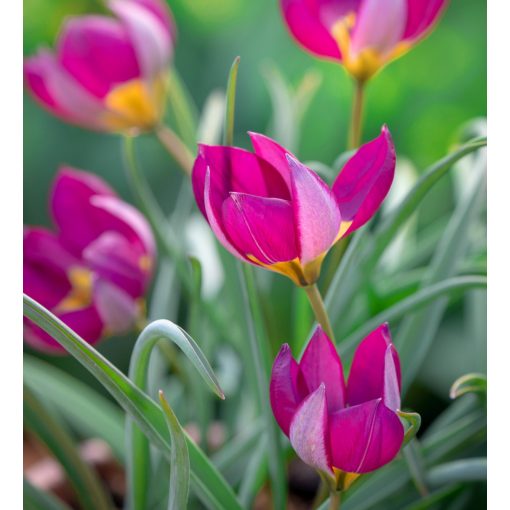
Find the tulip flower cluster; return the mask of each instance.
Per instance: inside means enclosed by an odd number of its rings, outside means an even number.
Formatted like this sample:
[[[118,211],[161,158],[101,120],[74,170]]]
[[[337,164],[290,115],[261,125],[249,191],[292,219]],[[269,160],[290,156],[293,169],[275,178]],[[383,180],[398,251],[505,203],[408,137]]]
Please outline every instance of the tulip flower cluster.
[[[295,40],[314,54],[341,62],[358,83],[358,99],[354,101],[351,146],[356,148],[330,186],[319,175],[274,140],[262,134],[250,133],[253,151],[231,146],[198,144],[196,160],[179,137],[163,124],[167,87],[167,75],[177,31],[165,0],[106,0],[111,16],[88,15],[68,20],[59,35],[55,51],[42,50],[25,61],[25,85],[40,104],[60,119],[92,130],[124,133],[129,144],[137,133],[167,131],[166,143],[188,174],[194,158],[191,183],[198,208],[221,244],[234,256],[248,264],[282,274],[305,289],[319,324],[297,363],[287,343],[282,346],[274,362],[270,379],[263,369],[259,369],[260,409],[266,405],[267,427],[273,427],[272,439],[279,440],[278,424],[300,458],[323,476],[333,497],[361,476],[392,462],[404,444],[404,427],[400,420],[401,392],[400,362],[387,324],[382,324],[359,343],[346,379],[326,308],[317,285],[324,259],[337,242],[364,226],[374,217],[390,190],[395,176],[396,154],[389,128],[383,126],[379,136],[367,143],[361,144],[362,92],[364,82],[426,35],[443,10],[447,0],[279,0],[284,19]],[[157,259],[153,228],[169,259],[175,258],[176,274],[188,291],[193,284],[184,252],[165,242],[164,216],[146,188],[139,193],[149,219],[119,197],[99,176],[64,166],[55,177],[50,198],[50,209],[55,229],[27,226],[24,232],[24,291],[92,345],[108,336],[127,332],[145,323],[145,301]],[[222,482],[222,476],[197,453],[189,463],[187,446],[198,448],[186,438],[174,435],[181,427],[165,401],[172,443],[182,456],[172,449],[172,460],[183,459],[185,478],[199,463],[208,482]],[[28,319],[24,323],[24,339],[35,349],[58,354],[62,348],[52,337]],[[205,380],[215,379],[199,348],[186,336],[194,362],[206,372]],[[140,431],[131,422],[127,423],[136,454],[149,454]],[[146,472],[130,497],[140,509],[146,495]],[[234,498],[232,490],[222,487],[213,507],[219,508],[221,496]],[[262,368],[264,360],[252,336],[252,353],[261,357],[253,364]],[[199,307],[205,305],[192,288],[189,294]],[[254,289],[247,298],[247,311],[256,302]],[[153,411],[146,428],[155,430]],[[131,461],[129,477],[140,468]],[[233,134],[233,119],[225,130]],[[137,424],[145,420],[142,408]],[[226,113],[235,111],[229,102]],[[227,103],[236,95],[228,93]]]
[[[126,332],[145,318],[144,296],[152,275],[155,258],[155,243],[150,229],[144,217],[134,208],[120,199],[106,183],[95,175],[69,168],[62,168],[56,177],[51,195],[51,213],[56,226],[55,232],[39,227],[26,227],[24,234],[24,292],[41,303],[91,344],[108,335]],[[33,346],[42,350],[57,351],[62,349],[51,337],[28,321],[25,324],[25,339]]]

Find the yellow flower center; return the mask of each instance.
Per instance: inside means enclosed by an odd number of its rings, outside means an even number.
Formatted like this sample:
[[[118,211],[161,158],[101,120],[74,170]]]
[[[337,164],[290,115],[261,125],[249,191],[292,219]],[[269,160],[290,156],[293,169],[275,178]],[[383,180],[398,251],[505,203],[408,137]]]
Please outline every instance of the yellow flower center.
[[[150,83],[137,79],[122,84],[116,87],[109,92],[105,99],[105,104],[108,110],[105,114],[104,121],[105,125],[113,131],[121,131],[135,128],[142,130],[147,130],[151,129],[158,123],[162,116],[164,111],[165,80],[162,76]]]
[[[56,307],[56,311],[61,312],[69,312],[85,308],[92,303],[92,282],[93,284],[92,272],[86,268],[82,267],[73,267],[69,269],[68,277],[71,284],[71,289],[68,294]]]

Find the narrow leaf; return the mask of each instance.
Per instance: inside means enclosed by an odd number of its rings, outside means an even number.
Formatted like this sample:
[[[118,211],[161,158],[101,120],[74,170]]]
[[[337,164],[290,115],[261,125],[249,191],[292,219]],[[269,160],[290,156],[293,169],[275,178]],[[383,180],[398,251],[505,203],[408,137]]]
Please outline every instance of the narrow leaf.
[[[165,416],[168,427],[172,445],[172,449],[170,457],[170,478],[169,487],[168,510],[184,510],[187,506],[187,502],[189,489],[190,471],[190,466],[189,457],[185,434],[177,418],[165,398],[164,394],[160,389],[159,396],[160,402]]]
[[[397,414],[407,422],[409,426],[405,433],[404,438],[403,446],[405,446],[415,437],[419,430],[421,425],[421,417],[418,413],[414,412],[410,412],[398,411]]]
[[[235,107],[236,89],[238,69],[240,61],[240,57],[238,55],[234,60],[230,70],[227,85],[224,130],[224,145],[233,145],[234,137],[234,129]]]
[[[431,469],[428,474],[428,482],[431,486],[438,487],[452,483],[478,481],[485,481],[487,478],[487,458],[473,458],[449,462],[442,464]]]
[[[450,398],[455,399],[468,393],[477,393],[486,396],[487,392],[487,375],[475,373],[471,373],[460,377],[455,381],[450,390]]]
[[[23,478],[23,510],[69,510],[71,508],[51,494],[41,490],[33,485],[25,478]]]

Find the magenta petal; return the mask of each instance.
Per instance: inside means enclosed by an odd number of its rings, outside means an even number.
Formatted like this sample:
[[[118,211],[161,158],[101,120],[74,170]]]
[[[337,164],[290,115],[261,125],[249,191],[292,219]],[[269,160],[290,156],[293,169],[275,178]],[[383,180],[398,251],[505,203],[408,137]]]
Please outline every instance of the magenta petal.
[[[294,449],[300,458],[307,464],[322,472],[332,474],[330,456],[328,449],[328,419],[326,399],[326,390],[323,383],[303,401],[294,415],[290,426],[289,439]]]
[[[390,54],[400,40],[404,32],[407,19],[407,0],[386,0],[382,9],[381,0],[365,0],[361,3],[357,14],[356,23],[352,35],[352,39],[351,50],[354,56],[366,49],[372,49],[382,55]]]
[[[273,413],[278,424],[284,433],[288,436],[291,422],[295,412],[299,404],[299,399],[297,393],[297,380],[298,368],[297,364],[293,358],[290,348],[288,344],[283,344],[274,362],[272,369],[270,383],[270,400]]]
[[[65,25],[60,36],[57,50],[59,61],[74,78],[90,92],[98,98],[103,98],[115,85],[140,77],[140,71],[135,52],[128,33],[123,25],[115,19],[103,16],[84,16],[70,19]]]
[[[375,470],[390,462],[398,453],[402,445],[404,434],[404,429],[397,414],[386,407],[381,399],[377,399],[355,406],[346,408],[329,416],[329,434],[332,462],[333,466],[346,472],[365,473]]]
[[[413,41],[424,35],[438,19],[447,4],[447,0],[407,0],[408,8],[407,23],[403,39]]]
[[[318,326],[308,344],[299,365],[299,375],[298,384],[305,386],[301,389],[305,395],[316,390],[321,384],[325,385],[328,414],[345,407],[345,385],[341,361],[337,352],[333,344],[324,332],[320,326]]]
[[[352,406],[379,398],[384,398],[386,406],[393,410],[400,409],[400,399],[401,379],[399,356],[391,342],[391,337],[387,323],[383,324],[367,336],[360,344],[356,350],[350,372],[347,385],[347,403]]]
[[[318,55],[337,60],[341,60],[341,54],[337,43],[331,35],[327,26],[323,23],[328,21],[326,15],[321,20],[321,16],[317,9],[317,2],[306,0],[280,0],[281,7],[287,26],[294,37],[304,48],[313,53]],[[330,4],[333,2],[326,2]]]
[[[339,233],[341,217],[335,198],[328,186],[311,170],[291,156],[287,156],[291,171],[292,187],[292,200],[299,247],[300,258],[302,265],[312,261],[325,252],[333,245]]]
[[[223,205],[223,224],[228,236],[238,251],[246,255],[252,255],[258,260],[266,264],[270,264],[295,259],[298,254],[293,221],[293,214],[292,205],[283,199],[259,197],[252,195],[232,192]]]
[[[94,283],[93,293],[94,299],[94,303],[97,309],[98,313],[108,332],[114,334],[120,334],[129,331],[136,323],[140,315],[140,308],[136,300],[131,297],[128,293],[115,285],[105,280],[97,279]]]
[[[121,288],[134,298],[142,296],[146,289],[152,272],[150,266],[153,261],[140,254],[139,250],[135,249],[127,239],[118,233],[110,231],[102,234],[83,250],[83,257],[90,269],[101,279],[112,283]]]
[[[389,130],[384,126],[379,137],[364,145],[351,157],[336,179],[332,188],[338,204],[343,222],[353,221],[345,236],[364,225],[376,212],[390,189],[394,176],[396,156],[395,151]]]
[[[102,116],[105,110],[103,103],[90,93],[57,62],[55,56],[49,52],[42,50],[36,55],[26,60],[24,68],[26,80],[29,89],[40,103],[54,114],[66,121],[83,125],[92,129],[103,129]]]
[[[109,0],[109,7],[123,22],[128,32],[136,53],[138,62],[143,76],[149,79],[156,77],[163,72],[169,63],[173,48],[172,38],[174,34],[169,32],[169,27],[162,23],[160,17],[156,15],[154,11],[145,7],[143,2],[136,2],[132,0]]]
[[[294,157],[292,153],[267,136],[249,131],[249,135],[256,154],[258,156],[267,162],[278,171],[285,182],[289,190],[291,189],[291,176],[289,166],[287,159],[287,154]]]

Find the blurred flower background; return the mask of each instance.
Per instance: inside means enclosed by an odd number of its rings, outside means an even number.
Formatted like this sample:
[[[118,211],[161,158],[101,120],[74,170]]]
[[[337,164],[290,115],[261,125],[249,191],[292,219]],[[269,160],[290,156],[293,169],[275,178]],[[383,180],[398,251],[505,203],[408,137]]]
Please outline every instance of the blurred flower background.
[[[345,150],[353,89],[351,79],[339,65],[314,58],[299,48],[288,34],[275,0],[170,0],[178,28],[174,64],[200,112],[212,91],[225,88],[226,77],[234,56],[241,55],[236,112],[235,135],[236,146],[250,147],[247,131],[264,132],[271,136],[284,132],[288,139],[277,139],[303,161],[319,161],[338,171],[335,161]],[[384,123],[390,127],[399,160],[394,187],[385,207],[397,202],[425,168],[448,152],[462,125],[473,119],[486,117],[486,2],[479,0],[452,0],[435,30],[413,50],[389,65],[368,84],[363,142],[375,138]],[[40,108],[25,92],[24,115],[24,224],[50,226],[47,199],[50,185],[59,166],[63,164],[85,169],[101,176],[127,201],[133,202],[122,168],[121,141],[118,136],[95,133],[65,124]],[[456,378],[469,372],[485,372],[485,322],[486,300],[484,290],[471,290],[462,297],[452,300],[427,358],[405,399],[405,405],[420,411],[425,428],[448,404],[448,390]],[[59,26],[66,16],[107,11],[99,0],[24,0],[24,54],[33,54],[40,45],[53,46]],[[151,185],[166,212],[174,210],[183,177],[178,167],[153,137],[144,134],[139,141],[139,157]],[[458,172],[440,181],[426,198],[414,223],[407,228],[408,233],[442,231],[469,176]],[[272,102],[281,90],[282,82],[296,89],[306,75],[307,85],[318,87],[302,117],[300,133],[293,132],[292,126],[278,126],[272,116]],[[267,303],[271,338],[276,352],[282,342],[293,338],[294,332],[291,321],[277,321],[280,312],[291,316],[290,301],[278,298],[293,292],[291,283],[282,277],[271,278],[265,289],[272,297]],[[99,350],[123,371],[127,370],[135,335],[111,337],[99,346]],[[478,220],[471,230],[473,241],[468,263],[470,275],[485,264],[485,223]],[[361,316],[373,305],[372,316],[399,296],[384,294],[385,284],[396,285],[389,270],[387,279],[377,278],[378,289],[370,288]],[[52,357],[30,352],[70,372],[103,393],[103,388],[71,357]],[[394,267],[390,251],[383,263],[402,277],[401,288],[414,285],[412,266],[404,272]],[[214,271],[215,258],[210,256],[213,261],[208,282],[214,289],[224,276]],[[195,232],[208,232],[197,212],[189,225]],[[337,340],[351,332],[341,330],[341,318],[335,318]],[[429,262],[434,245],[424,247],[423,265]],[[358,300],[348,310],[356,317]],[[204,242],[214,249],[208,235]],[[280,108],[293,108],[280,101]],[[398,254],[399,244],[391,246]]]

